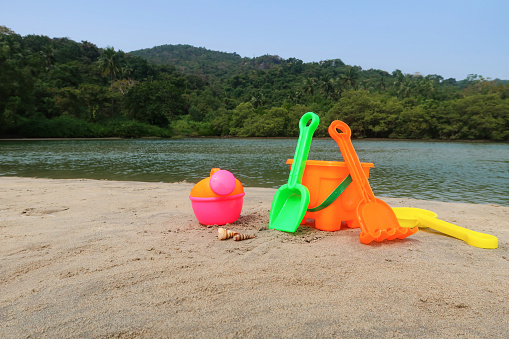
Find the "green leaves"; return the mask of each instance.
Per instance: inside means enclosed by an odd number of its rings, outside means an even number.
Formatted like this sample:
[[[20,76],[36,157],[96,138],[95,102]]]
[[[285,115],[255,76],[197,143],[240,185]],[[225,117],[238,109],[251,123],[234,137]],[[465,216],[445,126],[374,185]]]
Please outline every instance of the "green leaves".
[[[166,127],[175,117],[186,113],[186,109],[184,100],[182,96],[183,92],[182,88],[175,87],[166,81],[155,81],[151,82],[144,82],[132,87],[126,96],[125,103],[128,108],[128,116],[132,119],[142,122],[162,127]]]
[[[252,58],[242,57],[235,53],[216,52],[187,45],[163,46],[127,53],[108,47],[104,51],[88,41],[76,42],[69,39],[32,35],[23,37],[0,25],[0,134],[12,133],[22,136],[36,135],[39,128],[47,128],[47,136],[118,135],[132,137],[150,134],[167,136],[171,126],[178,135],[187,136],[294,137],[298,136],[298,121],[305,112],[312,111],[320,115],[321,121],[315,136],[328,136],[327,127],[332,120],[339,119],[349,124],[355,138],[409,138],[509,140],[509,81],[493,81],[474,74],[465,80],[445,79],[438,75],[403,74],[399,69],[391,73],[375,69],[364,70],[358,66],[345,65],[340,59],[306,63],[296,58],[284,59],[276,55],[266,55]]]

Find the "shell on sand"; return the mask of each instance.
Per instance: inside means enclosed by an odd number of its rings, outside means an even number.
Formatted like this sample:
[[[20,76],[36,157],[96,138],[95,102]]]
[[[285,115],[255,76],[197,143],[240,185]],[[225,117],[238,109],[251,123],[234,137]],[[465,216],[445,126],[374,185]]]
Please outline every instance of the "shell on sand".
[[[221,240],[225,240],[231,238],[232,238],[236,241],[240,241],[242,240],[256,238],[254,237],[256,236],[252,235],[243,234],[229,230],[222,228],[218,228],[218,239]]]
[[[223,228],[218,228],[218,238],[219,240],[223,240],[231,238],[236,234],[236,232],[229,230],[227,230]]]
[[[236,242],[237,241],[248,239],[256,238],[255,237],[254,235],[250,235],[237,233],[233,236],[233,238]]]

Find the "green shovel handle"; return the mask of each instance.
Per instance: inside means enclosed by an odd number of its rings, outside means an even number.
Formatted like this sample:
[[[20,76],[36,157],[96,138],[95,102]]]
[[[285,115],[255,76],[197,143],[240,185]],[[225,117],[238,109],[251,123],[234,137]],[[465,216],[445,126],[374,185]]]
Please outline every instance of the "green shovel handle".
[[[300,132],[294,157],[294,161],[289,174],[288,187],[292,190],[296,185],[301,183],[305,167],[305,163],[307,160],[312,139],[313,134],[319,123],[319,116],[312,112],[307,112],[300,118],[299,125]]]

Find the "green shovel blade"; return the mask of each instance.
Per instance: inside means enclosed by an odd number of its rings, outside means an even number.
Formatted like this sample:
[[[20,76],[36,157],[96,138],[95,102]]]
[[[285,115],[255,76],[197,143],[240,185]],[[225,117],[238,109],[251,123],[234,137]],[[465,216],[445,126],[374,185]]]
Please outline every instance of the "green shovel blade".
[[[290,188],[287,183],[278,189],[273,199],[269,221],[269,228],[287,232],[295,232],[303,219],[309,204],[310,197],[308,189],[304,186],[298,183],[294,188]]]

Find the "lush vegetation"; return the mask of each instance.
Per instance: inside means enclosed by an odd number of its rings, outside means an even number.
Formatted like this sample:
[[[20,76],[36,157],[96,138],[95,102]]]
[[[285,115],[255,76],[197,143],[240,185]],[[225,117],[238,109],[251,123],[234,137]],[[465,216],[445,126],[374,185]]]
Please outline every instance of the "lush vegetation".
[[[339,59],[308,63],[294,58],[286,59],[269,55],[252,58],[244,58],[235,53],[217,52],[185,45],[168,45],[126,53],[111,48],[101,49],[88,41],[76,42],[66,38],[52,38],[36,35],[21,36],[0,25],[0,137],[63,137],[222,136],[257,137],[298,135],[298,121],[303,112],[312,111],[321,116],[321,123],[316,134],[325,137],[330,121],[339,119],[349,123],[355,137],[434,139],[460,139],[509,140],[509,84],[505,81],[485,79],[475,74],[464,80],[446,79],[438,75],[403,74],[399,69],[391,73],[381,70],[363,70],[357,66],[346,65]]]

